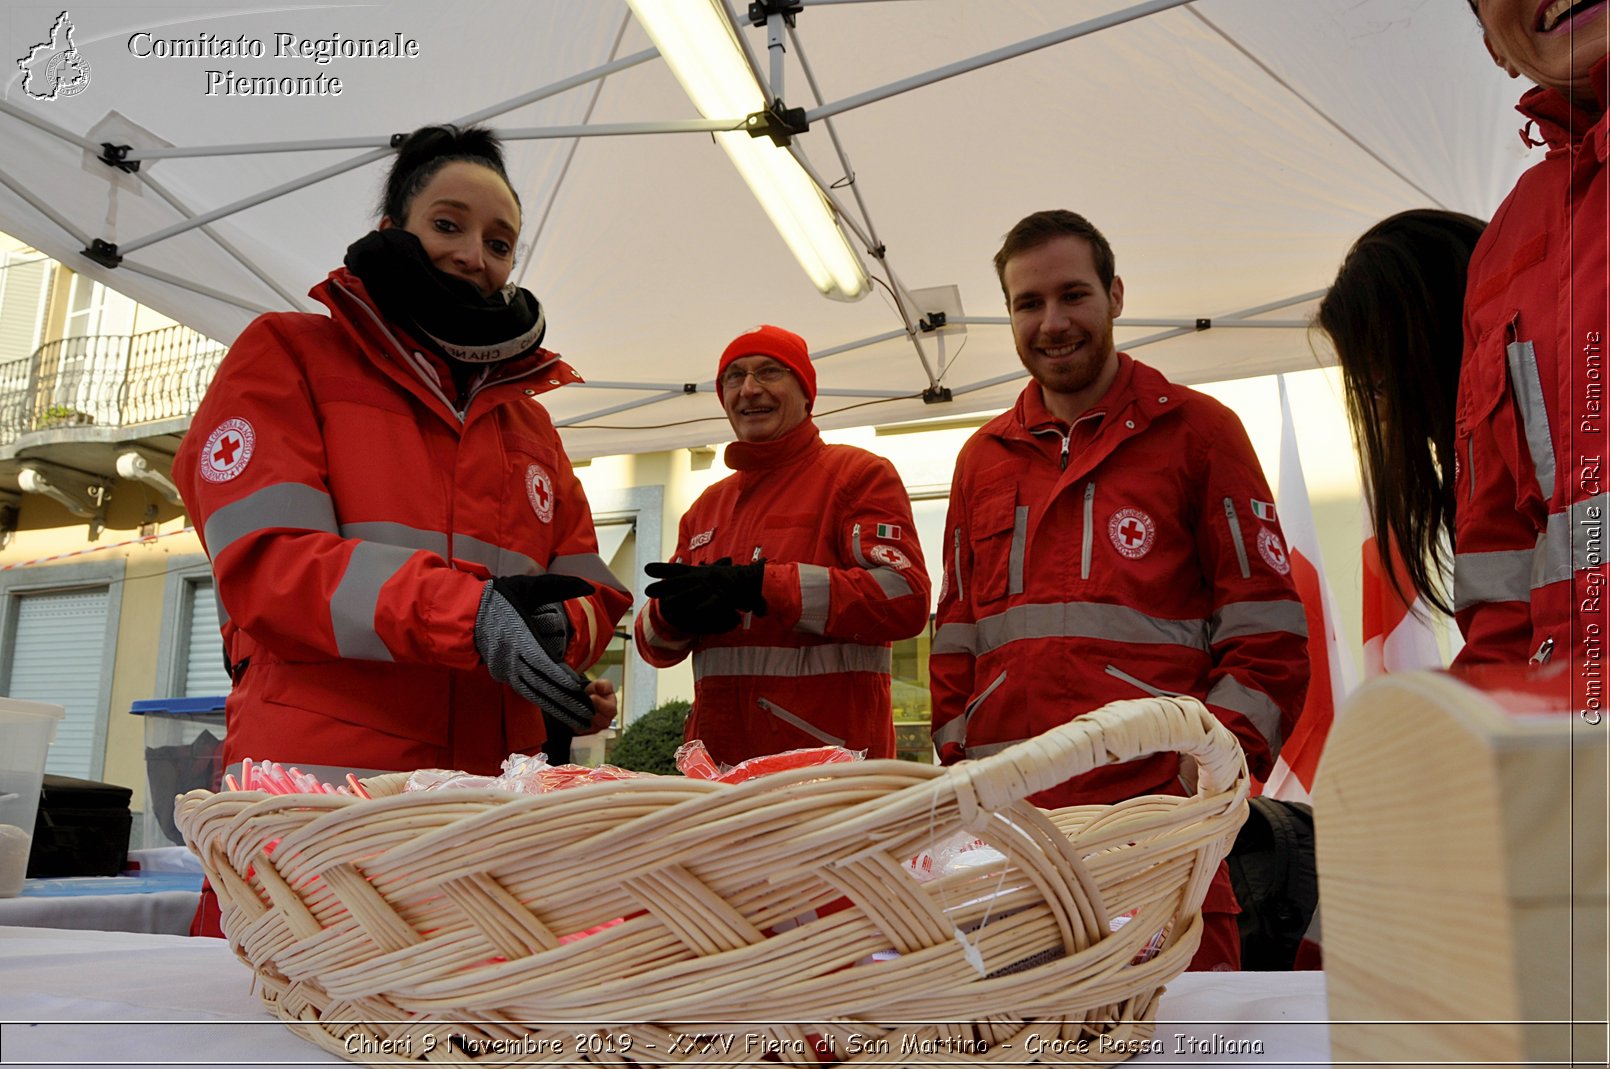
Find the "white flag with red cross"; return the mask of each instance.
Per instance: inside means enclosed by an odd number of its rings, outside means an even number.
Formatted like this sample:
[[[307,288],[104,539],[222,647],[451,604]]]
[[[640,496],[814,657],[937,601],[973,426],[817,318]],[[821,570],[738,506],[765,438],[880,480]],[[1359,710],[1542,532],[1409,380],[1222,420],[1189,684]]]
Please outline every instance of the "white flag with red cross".
[[[1278,378],[1282,420],[1280,475],[1276,496],[1294,583],[1303,603],[1308,631],[1310,681],[1304,708],[1291,737],[1286,740],[1261,793],[1281,800],[1310,802],[1314,777],[1333,717],[1354,684],[1354,672],[1349,653],[1342,646],[1336,624],[1338,618],[1323,568],[1315,524],[1301,464],[1285,379]]]
[[[1400,594],[1385,567],[1367,514],[1362,553],[1362,616],[1364,671],[1366,679],[1393,672],[1441,668],[1445,665],[1430,609],[1407,583],[1400,550],[1394,539],[1391,549],[1397,573],[1406,590]],[[1413,598],[1406,602],[1404,592]]]

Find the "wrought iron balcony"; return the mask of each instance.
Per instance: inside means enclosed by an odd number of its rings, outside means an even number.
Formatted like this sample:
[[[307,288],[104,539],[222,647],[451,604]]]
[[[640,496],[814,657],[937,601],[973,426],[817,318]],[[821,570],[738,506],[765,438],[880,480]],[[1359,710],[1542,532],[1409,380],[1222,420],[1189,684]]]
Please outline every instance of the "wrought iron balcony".
[[[44,344],[28,358],[0,363],[0,443],[10,443],[32,432],[79,426],[125,427],[192,416],[227,348],[189,328],[177,325],[133,335],[96,335],[64,338]]]

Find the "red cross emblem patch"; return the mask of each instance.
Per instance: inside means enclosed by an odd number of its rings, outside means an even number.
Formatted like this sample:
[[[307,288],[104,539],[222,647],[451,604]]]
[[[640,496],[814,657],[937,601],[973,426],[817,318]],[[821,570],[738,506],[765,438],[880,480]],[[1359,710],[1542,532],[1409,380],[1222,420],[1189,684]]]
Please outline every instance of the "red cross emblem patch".
[[[1108,529],[1109,536],[1116,550],[1122,555],[1131,559],[1139,559],[1148,553],[1155,540],[1156,528],[1153,519],[1142,510],[1131,507],[1125,507],[1115,512],[1109,520]]]
[[[897,548],[881,544],[876,544],[869,550],[869,556],[881,563],[899,570],[910,569],[911,561]]]
[[[527,470],[525,481],[528,498],[538,519],[544,523],[551,523],[553,518],[554,504],[554,490],[552,477],[540,464],[531,464]]]
[[[1260,528],[1258,534],[1258,550],[1263,559],[1273,570],[1282,575],[1289,574],[1291,569],[1289,557],[1278,535],[1266,528]]]
[[[220,483],[234,479],[244,471],[254,451],[255,445],[255,431],[251,424],[244,419],[232,418],[221,423],[209,436],[202,450],[200,462],[200,475],[209,482]]]

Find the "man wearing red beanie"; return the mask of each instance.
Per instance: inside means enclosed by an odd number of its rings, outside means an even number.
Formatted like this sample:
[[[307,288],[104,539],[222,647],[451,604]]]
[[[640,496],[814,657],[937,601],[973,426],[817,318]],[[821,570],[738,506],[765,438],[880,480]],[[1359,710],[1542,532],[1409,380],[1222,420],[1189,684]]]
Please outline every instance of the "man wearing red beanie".
[[[754,756],[823,745],[841,745],[879,759],[895,755],[890,689],[891,643],[918,634],[928,620],[930,587],[907,495],[891,463],[858,447],[824,444],[811,417],[817,379],[802,337],[769,324],[744,333],[727,346],[718,363],[716,391],[737,438],[725,451],[725,462],[735,473],[706,490],[683,517],[673,561],[648,565],[648,601],[636,618],[636,645],[645,661],[662,668],[693,656],[695,699],[685,737],[702,740],[715,760],[731,765]]]

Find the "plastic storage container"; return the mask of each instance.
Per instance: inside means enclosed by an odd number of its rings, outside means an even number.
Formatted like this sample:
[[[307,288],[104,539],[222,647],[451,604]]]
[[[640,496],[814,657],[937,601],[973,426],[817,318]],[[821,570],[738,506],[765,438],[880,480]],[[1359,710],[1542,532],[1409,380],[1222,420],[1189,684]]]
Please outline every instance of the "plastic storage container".
[[[143,716],[147,775],[147,796],[143,819],[141,845],[146,848],[183,844],[183,838],[173,822],[174,797],[195,789],[218,790],[222,775],[222,742],[225,735],[225,700],[224,696],[152,699],[133,702],[130,713]]]
[[[0,697],[0,897],[14,896],[20,891],[26,875],[48,750],[65,712],[64,707]]]

